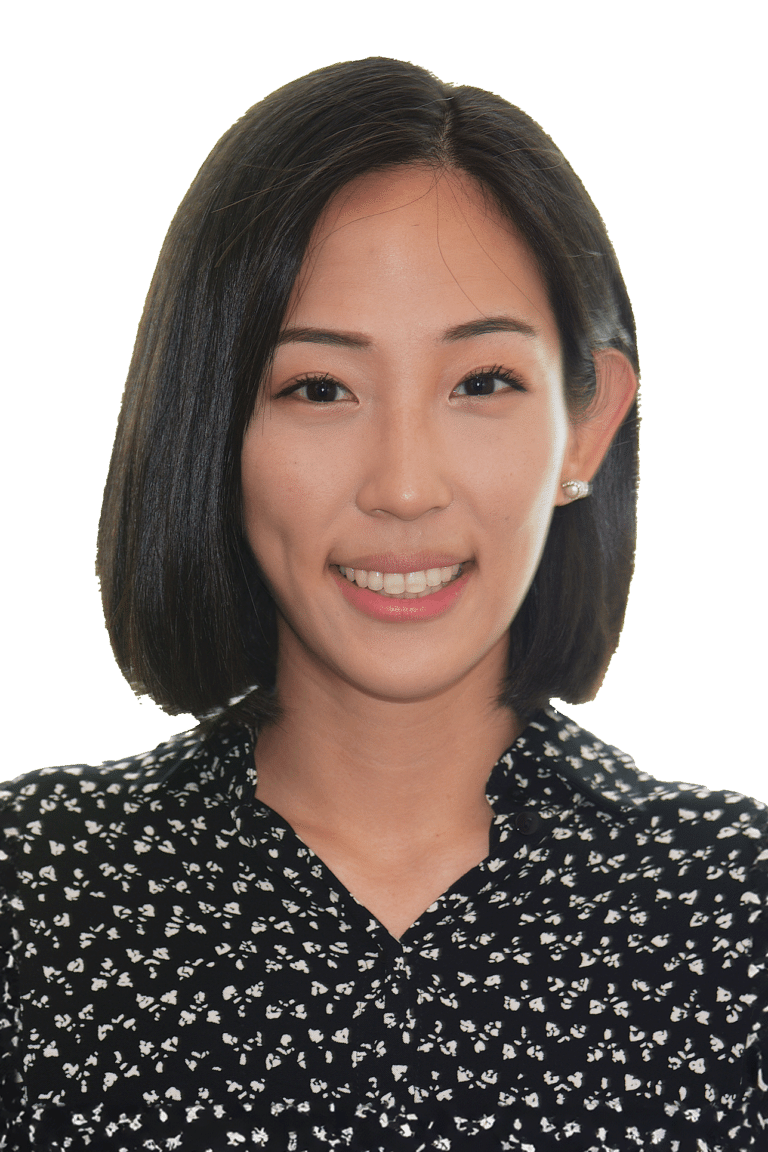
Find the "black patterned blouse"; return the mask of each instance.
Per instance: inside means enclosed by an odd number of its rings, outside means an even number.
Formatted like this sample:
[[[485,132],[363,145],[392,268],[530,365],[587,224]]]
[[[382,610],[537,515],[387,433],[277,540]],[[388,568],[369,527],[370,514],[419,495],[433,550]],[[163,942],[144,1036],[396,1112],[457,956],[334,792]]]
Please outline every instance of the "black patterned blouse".
[[[443,894],[398,941],[358,903],[284,821],[254,797],[253,736],[242,728],[178,737],[147,755],[104,765],[51,769],[22,777],[3,790],[6,888],[3,916],[7,987],[3,1025],[2,1129],[5,1149],[172,1150],[210,1152],[251,1148],[291,1152],[349,1148],[356,1152],[440,1150],[727,1152],[768,1148],[766,1041],[766,897],[768,893],[767,807],[734,793],[656,781],[554,710],[541,711],[490,773],[487,792],[495,813],[488,856]]]

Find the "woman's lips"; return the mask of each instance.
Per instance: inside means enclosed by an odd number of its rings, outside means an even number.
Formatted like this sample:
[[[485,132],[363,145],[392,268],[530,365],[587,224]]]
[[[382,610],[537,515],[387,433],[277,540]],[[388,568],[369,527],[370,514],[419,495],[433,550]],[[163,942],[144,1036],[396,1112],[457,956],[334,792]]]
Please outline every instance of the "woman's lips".
[[[431,618],[445,612],[458,600],[465,588],[470,572],[460,568],[459,574],[432,591],[427,588],[420,592],[398,594],[362,587],[341,574],[337,565],[332,565],[330,570],[345,600],[358,610],[375,619],[396,622],[408,622]],[[425,571],[410,569],[411,573]]]

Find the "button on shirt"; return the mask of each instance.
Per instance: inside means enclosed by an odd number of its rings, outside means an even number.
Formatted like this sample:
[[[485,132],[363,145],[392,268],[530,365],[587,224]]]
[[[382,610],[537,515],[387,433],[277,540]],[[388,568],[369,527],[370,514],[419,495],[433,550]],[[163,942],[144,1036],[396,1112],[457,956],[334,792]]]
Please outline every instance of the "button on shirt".
[[[220,1151],[233,1147],[298,1151],[345,1147],[361,1152],[439,1149],[731,1152],[768,1146],[765,1052],[768,855],[766,807],[733,793],[657,781],[552,709],[537,715],[491,771],[486,791],[494,812],[488,857],[456,882],[397,941],[348,891],[275,812],[255,799],[254,735],[226,726],[208,737],[186,734],[145,755],[102,766],[49,769],[22,777],[2,790],[5,981],[1,1148]]]

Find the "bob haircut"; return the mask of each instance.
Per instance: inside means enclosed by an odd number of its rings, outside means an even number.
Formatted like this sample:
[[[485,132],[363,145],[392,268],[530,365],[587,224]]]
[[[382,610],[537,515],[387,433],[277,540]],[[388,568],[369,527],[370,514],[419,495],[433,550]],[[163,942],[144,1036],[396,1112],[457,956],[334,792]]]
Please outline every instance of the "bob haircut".
[[[97,567],[109,635],[119,667],[138,694],[148,694],[169,713],[189,712],[212,723],[229,718],[254,725],[281,715],[275,691],[277,652],[276,609],[242,531],[240,449],[314,225],[332,196],[356,176],[415,163],[465,172],[476,180],[527,243],[538,264],[560,330],[566,399],[572,420],[584,413],[596,390],[593,350],[616,348],[638,369],[633,314],[615,255],[598,212],[562,153],[531,118],[496,95],[472,87],[447,85],[411,63],[374,57],[323,68],[282,87],[249,110],[218,142],[198,173],[170,226],[146,301],[123,398],[99,526]],[[638,415],[635,401],[606,455],[589,498],[555,509],[539,568],[511,627],[508,671],[498,698],[525,719],[553,696],[577,703],[595,695],[619,639],[634,561]]]

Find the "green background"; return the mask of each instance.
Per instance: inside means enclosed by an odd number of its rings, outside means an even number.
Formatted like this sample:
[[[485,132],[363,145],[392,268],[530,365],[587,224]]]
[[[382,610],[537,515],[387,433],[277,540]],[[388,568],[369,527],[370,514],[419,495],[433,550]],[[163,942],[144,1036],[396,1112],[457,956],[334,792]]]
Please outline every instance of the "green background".
[[[715,9],[691,3],[400,3],[154,3],[16,6],[7,55],[5,225],[8,384],[2,397],[7,555],[2,567],[6,643],[2,777],[47,765],[93,763],[144,751],[191,724],[191,717],[166,718],[150,701],[139,705],[114,665],[102,619],[93,561],[97,521],[124,379],[144,298],[169,221],[207,151],[244,110],[284,82],[336,60],[389,54],[429,67],[445,81],[480,85],[520,105],[552,135],[590,190],[616,246],[638,322],[642,376],[641,481],[638,562],[622,643],[595,703],[565,709],[575,721],[635,756],[640,767],[656,776],[732,788],[768,801],[768,777],[760,717],[763,704],[763,511],[766,483],[758,295],[763,280],[754,241],[761,181],[756,87],[758,34],[751,4]]]

